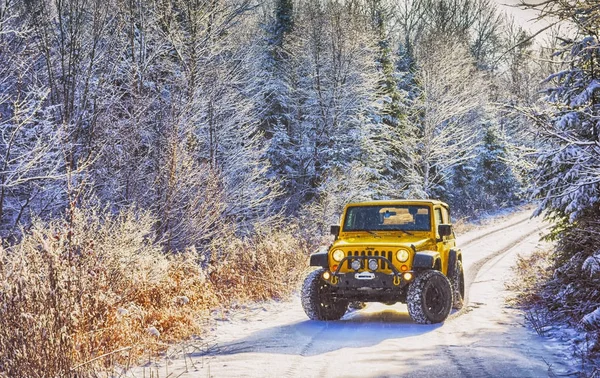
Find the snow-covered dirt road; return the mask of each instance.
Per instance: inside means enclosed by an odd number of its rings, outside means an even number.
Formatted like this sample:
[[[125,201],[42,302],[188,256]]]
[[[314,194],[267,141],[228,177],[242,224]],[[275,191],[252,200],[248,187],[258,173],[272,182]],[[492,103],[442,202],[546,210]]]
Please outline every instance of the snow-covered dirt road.
[[[546,377],[563,376],[573,371],[569,350],[555,341],[542,338],[524,326],[523,314],[518,310],[511,308],[505,303],[506,292],[504,283],[512,278],[511,266],[519,253],[526,254],[538,247],[539,236],[544,226],[539,219],[529,219],[529,212],[521,212],[493,225],[480,228],[459,236],[458,245],[462,247],[468,288],[468,303],[462,311],[453,313],[445,323],[434,325],[419,325],[412,322],[404,305],[369,304],[366,309],[346,314],[342,320],[334,322],[318,322],[308,320],[302,309],[298,298],[286,303],[272,303],[254,312],[217,323],[215,346],[206,353],[192,353],[189,359],[180,359],[158,369],[160,376],[205,377],[515,377]]]

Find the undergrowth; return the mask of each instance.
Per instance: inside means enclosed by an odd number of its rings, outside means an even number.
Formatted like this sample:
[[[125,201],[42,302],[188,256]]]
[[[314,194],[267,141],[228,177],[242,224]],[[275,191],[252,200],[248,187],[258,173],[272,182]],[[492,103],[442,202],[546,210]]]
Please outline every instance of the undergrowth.
[[[545,300],[542,294],[544,287],[552,277],[552,255],[550,251],[543,249],[538,249],[528,256],[518,256],[513,269],[516,274],[515,279],[506,284],[507,287],[513,294],[509,301],[526,309],[530,309],[545,305]]]
[[[171,343],[202,334],[202,325],[212,309],[236,302],[285,297],[296,289],[299,278],[306,267],[307,249],[293,235],[294,230],[257,229],[254,237],[241,238],[230,234],[211,245],[209,261],[193,249],[175,254],[164,253],[163,248],[153,232],[154,219],[147,213],[131,210],[114,217],[106,212],[74,209],[70,222],[35,223],[18,244],[0,250],[0,377],[88,377],[121,366],[128,366],[138,363],[142,357],[165,351]]]
[[[548,336],[548,331],[561,323],[577,329],[582,335],[573,341],[573,355],[579,359],[580,370],[578,377],[595,377],[600,370],[598,362],[600,355],[598,345],[598,332],[597,325],[586,324],[583,319],[575,315],[584,311],[576,313],[573,309],[591,306],[582,299],[592,300],[591,296],[586,295],[585,290],[575,293],[573,284],[565,286],[563,280],[565,274],[576,275],[577,269],[567,270],[563,264],[557,268],[557,257],[553,250],[541,249],[528,256],[519,256],[513,269],[515,273],[515,279],[505,285],[514,294],[508,298],[508,302],[523,309],[525,321],[541,336]],[[575,278],[571,277],[570,282],[576,282],[576,280],[590,280],[584,276]],[[572,300],[575,295],[581,298],[577,301]]]

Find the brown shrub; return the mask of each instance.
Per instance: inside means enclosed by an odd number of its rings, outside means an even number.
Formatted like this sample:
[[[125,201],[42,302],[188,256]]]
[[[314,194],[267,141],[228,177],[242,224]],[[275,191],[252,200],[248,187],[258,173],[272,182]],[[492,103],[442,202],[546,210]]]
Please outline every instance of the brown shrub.
[[[218,306],[227,308],[234,302],[252,301],[286,297],[295,290],[307,267],[307,248],[293,227],[275,229],[260,225],[251,237],[240,238],[224,227],[221,235],[210,247],[212,258],[206,263],[193,248],[183,253],[165,254],[153,231],[154,219],[147,213],[130,210],[116,216],[100,211],[74,209],[71,222],[36,223],[18,244],[0,251],[0,376],[17,377],[40,377],[93,376],[99,371],[138,363],[140,358],[159,353],[173,343],[202,333],[202,324],[209,316],[210,311]]]
[[[309,249],[303,238],[299,237],[298,229],[293,226],[288,226],[278,229],[262,226],[257,229],[252,237],[239,238],[233,235],[216,239],[211,248],[212,253],[209,265],[210,279],[214,286],[219,288],[219,295],[222,301],[228,301],[234,299],[240,301],[252,301],[285,298],[298,289],[300,282],[308,267],[308,261]]]
[[[85,376],[105,367],[108,361],[134,361],[143,354],[165,348],[162,343],[180,340],[199,332],[198,315],[217,303],[211,282],[206,280],[192,253],[170,256],[163,254],[160,246],[153,243],[152,218],[147,214],[129,211],[115,217],[104,213],[75,210],[72,224],[56,223],[44,226],[38,222],[19,244],[0,251],[0,325],[0,371],[11,377],[40,377]],[[109,354],[111,358],[97,358]]]
[[[523,256],[519,255],[513,270],[515,273],[515,278],[505,286],[515,294],[509,299],[518,305],[527,309],[544,304],[545,299],[542,297],[543,289],[552,276],[553,268],[552,252],[544,249],[539,249],[527,256]]]

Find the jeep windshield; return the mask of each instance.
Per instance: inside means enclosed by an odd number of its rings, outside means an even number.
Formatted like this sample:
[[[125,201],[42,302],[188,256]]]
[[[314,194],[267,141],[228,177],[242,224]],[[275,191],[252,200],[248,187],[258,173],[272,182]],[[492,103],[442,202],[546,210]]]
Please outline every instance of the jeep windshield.
[[[428,206],[414,205],[383,205],[381,206],[355,206],[347,209],[344,221],[343,231],[347,232],[364,231],[368,232],[375,231],[431,231],[430,209]]]

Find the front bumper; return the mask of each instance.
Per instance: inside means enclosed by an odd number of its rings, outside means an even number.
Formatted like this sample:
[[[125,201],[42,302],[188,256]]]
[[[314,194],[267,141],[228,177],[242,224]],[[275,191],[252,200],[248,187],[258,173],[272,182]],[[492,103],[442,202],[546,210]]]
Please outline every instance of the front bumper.
[[[330,278],[325,280],[335,287],[342,289],[358,289],[362,288],[383,289],[388,289],[406,286],[414,276],[413,271],[407,271],[401,272],[392,264],[390,260],[382,256],[347,256],[339,262],[337,269],[330,273]],[[368,265],[368,261],[373,259],[378,260],[383,260],[390,268],[392,273],[386,273],[364,269]],[[362,260],[361,263],[362,268],[357,271],[345,273],[340,273],[340,268],[349,261],[350,259],[350,264],[354,260]]]
[[[360,279],[356,277],[366,272],[357,273],[353,272],[354,273],[340,273],[332,276],[329,282],[334,286],[342,289],[361,288],[387,288],[402,287],[408,282],[400,275],[389,274],[374,272],[372,272],[374,278],[368,279]]]

